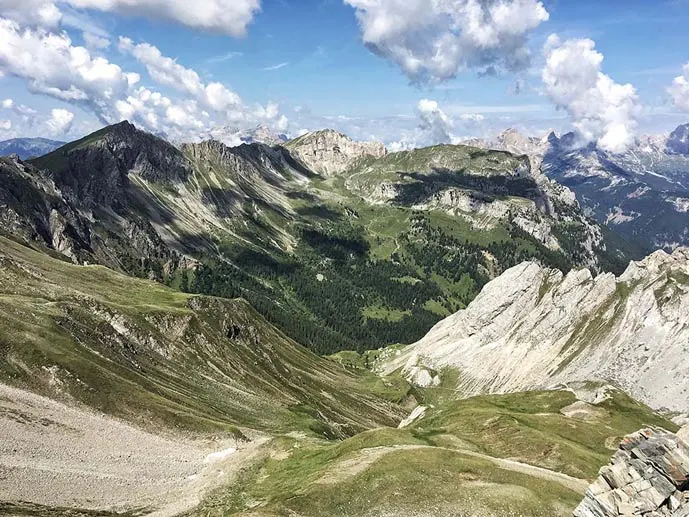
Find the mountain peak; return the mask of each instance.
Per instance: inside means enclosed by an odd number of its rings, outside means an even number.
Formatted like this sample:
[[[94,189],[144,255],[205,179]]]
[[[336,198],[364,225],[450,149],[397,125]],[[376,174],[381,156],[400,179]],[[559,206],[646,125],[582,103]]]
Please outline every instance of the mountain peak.
[[[123,121],[95,132],[75,142],[66,145],[31,162],[37,167],[51,171],[61,184],[68,185],[75,194],[89,200],[95,205],[110,205],[118,203],[124,194],[130,173],[136,174],[146,181],[165,183],[172,183],[185,179],[190,174],[191,168],[183,154],[177,148],[165,141],[151,134],[138,129],[128,121]]]
[[[332,129],[325,129],[308,133],[290,141],[285,144],[292,154],[309,168],[320,174],[327,176],[339,174],[350,168],[359,160],[366,157],[380,158],[387,154],[387,150],[381,142],[356,142],[351,137]]]
[[[669,136],[666,143],[668,151],[675,154],[689,155],[689,124],[684,124],[677,127]]]

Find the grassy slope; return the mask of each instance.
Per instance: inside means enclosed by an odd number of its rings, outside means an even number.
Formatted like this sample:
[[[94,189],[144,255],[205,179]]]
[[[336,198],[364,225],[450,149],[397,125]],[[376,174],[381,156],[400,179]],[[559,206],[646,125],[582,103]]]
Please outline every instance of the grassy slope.
[[[274,439],[262,458],[244,472],[232,486],[220,489],[211,494],[194,515],[228,515],[415,515],[568,516],[581,499],[581,491],[548,475],[542,477],[532,471],[509,467],[490,458],[506,458],[564,473],[586,480],[595,477],[599,468],[607,463],[620,437],[647,425],[659,425],[675,430],[673,424],[619,393],[600,407],[599,419],[587,422],[566,417],[559,411],[576,400],[571,393],[554,391],[480,397],[460,401],[435,397],[438,404],[427,416],[406,430],[382,429],[366,432],[336,444],[284,437]]]
[[[350,353],[338,354],[336,360],[319,358],[284,337],[265,322],[245,302],[184,295],[154,283],[126,277],[99,266],[79,267],[60,261],[0,237],[0,379],[59,398],[68,394],[98,409],[143,424],[201,432],[240,432],[239,426],[267,431],[274,437],[232,483],[209,494],[194,515],[444,515],[539,516],[568,515],[581,498],[580,492],[558,479],[508,467],[491,458],[507,458],[589,480],[608,459],[621,436],[651,424],[675,430],[675,425],[619,393],[599,406],[592,421],[573,420],[559,411],[576,400],[570,392],[537,392],[457,400],[446,384],[429,391],[413,391],[397,376],[381,379],[363,371],[367,361]],[[404,431],[393,428],[411,394],[425,404],[434,404],[426,416]],[[453,371],[442,374],[452,381]],[[348,436],[344,441],[326,440]]]
[[[338,364],[319,358],[285,337],[262,319],[246,302],[191,296],[172,291],[156,283],[126,277],[99,266],[79,267],[53,259],[0,237],[0,377],[11,384],[59,397],[68,394],[102,411],[146,424],[163,424],[184,429],[210,432],[235,430],[238,426],[274,432],[285,432],[296,429],[322,436],[345,436],[383,424],[393,424],[402,412],[380,397],[371,395],[361,386],[378,380],[372,374],[348,372]]]

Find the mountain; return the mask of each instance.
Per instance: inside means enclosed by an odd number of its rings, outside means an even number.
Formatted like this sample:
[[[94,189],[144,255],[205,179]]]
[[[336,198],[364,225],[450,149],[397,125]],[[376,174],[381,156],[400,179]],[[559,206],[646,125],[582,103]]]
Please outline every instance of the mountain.
[[[253,143],[230,148],[216,140],[176,146],[121,122],[30,162],[12,156],[0,162],[0,515],[279,515],[570,516],[620,438],[648,425],[678,431],[676,424],[606,382],[612,382],[656,407],[684,408],[682,347],[686,340],[686,252],[660,253],[630,267],[620,280],[608,273],[595,280],[589,270],[618,269],[625,256],[594,221],[587,220],[569,191],[537,173],[528,157],[465,146],[442,146],[379,156],[360,156],[333,176],[317,173],[287,147]],[[466,307],[464,313],[480,315],[478,327],[438,324],[449,335],[467,331],[489,338],[535,306],[544,308],[512,331],[521,338],[510,350],[543,349],[573,326],[575,333],[562,375],[568,386],[510,381],[493,390],[478,381],[480,371],[507,374],[511,365],[538,380],[530,354],[514,361],[493,345],[465,371],[415,360],[405,372],[410,349],[395,343],[416,341],[444,316]],[[374,374],[367,366],[396,362],[387,375]],[[610,325],[616,332],[602,345],[595,339]],[[605,375],[590,376],[597,357]],[[524,387],[530,392],[489,394]]]
[[[566,275],[531,262],[518,265],[484,287],[480,295],[465,309],[437,324],[422,340],[393,356],[385,367],[385,372],[403,368],[410,378],[427,385],[434,382],[434,373],[446,367],[458,368],[460,381],[457,388],[465,396],[482,393],[504,393],[580,383],[601,383],[614,385],[654,408],[665,408],[675,411],[689,411],[686,394],[689,389],[689,380],[685,374],[689,366],[686,345],[689,339],[689,249],[679,248],[672,255],[659,251],[639,262],[633,262],[620,277],[607,273],[594,278],[588,270],[574,270]]]
[[[585,218],[569,191],[533,171],[528,159],[505,152],[490,152],[465,146],[440,146],[389,155],[379,148],[380,157],[361,155],[362,147],[352,143],[354,165],[328,178],[309,168],[297,152],[308,148],[309,137],[280,147],[249,143],[230,148],[216,141],[174,146],[125,122],[104,129],[30,162],[5,162],[4,173],[17,179],[0,187],[0,194],[11,201],[3,205],[2,229],[37,246],[62,253],[76,263],[97,263],[138,277],[154,279],[181,290],[228,298],[242,297],[290,337],[320,353],[373,348],[420,339],[437,321],[468,304],[488,281],[524,260],[534,259],[567,273],[573,266],[620,272],[629,260],[629,254],[596,224]],[[20,201],[30,192],[31,203]]]
[[[550,177],[574,190],[583,207],[600,222],[609,226],[628,238],[644,244],[649,249],[658,247],[671,250],[678,246],[689,244],[689,226],[687,222],[689,191],[689,156],[683,142],[688,127],[681,126],[668,137],[645,137],[640,139],[634,147],[622,154],[611,154],[591,145],[577,149],[571,149],[567,134],[560,139],[551,134],[549,148],[544,157],[543,171]]]
[[[610,457],[606,445],[646,424],[677,430],[677,426],[618,391],[608,390],[608,397],[588,404],[569,391],[539,391],[456,400],[450,374],[438,387],[412,388],[397,374],[385,378],[311,353],[274,328],[244,301],[183,294],[151,281],[132,278],[100,266],[77,266],[0,236],[0,431],[3,437],[0,459],[0,512],[12,515],[111,515],[115,514],[214,515],[416,515],[441,516],[455,513],[501,517],[568,516],[584,496],[586,486]]]
[[[625,153],[613,154],[600,149],[594,144],[582,144],[573,132],[559,137],[553,133],[543,138],[527,137],[512,129],[507,130],[492,140],[469,140],[468,142],[483,148],[504,150],[529,156],[533,167],[540,169],[545,176],[572,190],[586,214],[643,249],[645,254],[658,247],[670,251],[678,246],[689,244],[689,228],[686,215],[689,208],[689,150],[686,143],[689,133],[689,124],[679,127],[668,136],[647,136],[639,138],[634,146]]]
[[[5,156],[15,154],[21,159],[24,160],[44,155],[64,145],[66,143],[42,138],[17,138],[3,141],[0,141],[0,156]]]
[[[339,174],[355,165],[357,161],[365,157],[381,158],[388,152],[383,145],[377,142],[356,142],[347,136],[334,130],[327,129],[308,133],[286,143],[285,147],[299,160],[312,170],[326,177]]]

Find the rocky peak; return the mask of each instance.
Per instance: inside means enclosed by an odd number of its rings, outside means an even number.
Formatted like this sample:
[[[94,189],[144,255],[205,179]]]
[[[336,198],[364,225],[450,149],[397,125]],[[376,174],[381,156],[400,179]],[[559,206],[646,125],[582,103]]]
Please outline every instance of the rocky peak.
[[[665,408],[680,412],[689,410],[686,394],[689,389],[689,356],[685,351],[689,339],[689,249],[683,248],[672,253],[658,252],[632,265],[618,278],[609,273],[593,277],[588,270],[575,270],[566,275],[531,262],[516,266],[488,284],[467,308],[440,322],[420,341],[406,349],[385,365],[385,372],[403,368],[411,378],[421,366],[437,372],[448,366],[461,370],[461,391],[467,395],[521,391],[577,382],[601,382],[616,386],[655,409]]]
[[[666,145],[669,152],[674,154],[689,155],[689,124],[685,124],[679,126],[672,132],[667,140]]]
[[[125,121],[100,130],[77,141],[64,146],[49,154],[32,161],[35,166],[52,172],[57,186],[65,187],[86,206],[116,206],[121,204],[129,179],[129,174],[135,174],[147,181],[173,184],[185,180],[191,172],[190,165],[184,156],[176,147],[153,135],[139,130],[129,122]]]
[[[635,433],[625,438],[608,466],[602,468],[599,476],[587,491],[584,499],[574,512],[574,517],[615,517],[619,516],[682,517],[689,515],[689,446],[676,435],[662,429],[652,428]]]
[[[379,158],[386,155],[387,151],[383,144],[376,142],[356,142],[349,137],[334,130],[328,129],[306,134],[285,144],[295,157],[310,169],[325,176],[331,176],[339,174],[352,167],[356,162],[365,157]]]

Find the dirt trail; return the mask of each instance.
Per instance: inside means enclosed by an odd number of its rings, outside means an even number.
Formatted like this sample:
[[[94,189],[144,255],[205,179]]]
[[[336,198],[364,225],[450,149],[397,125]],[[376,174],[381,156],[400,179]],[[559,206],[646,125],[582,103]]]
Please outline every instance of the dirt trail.
[[[576,478],[557,472],[512,460],[502,459],[467,450],[421,445],[399,445],[397,446],[385,446],[363,449],[355,456],[344,460],[330,467],[326,473],[316,482],[322,484],[335,484],[346,480],[361,473],[383,456],[397,451],[425,449],[440,449],[471,457],[490,461],[500,468],[532,476],[549,481],[558,483],[568,489],[578,493],[584,494],[589,485],[589,481]]]
[[[198,504],[204,491],[226,481],[256,450],[265,439],[260,438],[248,444],[232,440],[212,441],[160,436],[84,408],[64,404],[21,390],[0,384],[0,500],[11,503],[25,502],[48,507],[66,507],[82,509],[119,511],[135,509],[144,509],[163,517],[191,509]]]

